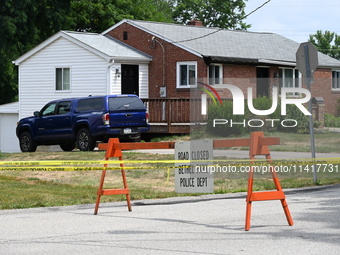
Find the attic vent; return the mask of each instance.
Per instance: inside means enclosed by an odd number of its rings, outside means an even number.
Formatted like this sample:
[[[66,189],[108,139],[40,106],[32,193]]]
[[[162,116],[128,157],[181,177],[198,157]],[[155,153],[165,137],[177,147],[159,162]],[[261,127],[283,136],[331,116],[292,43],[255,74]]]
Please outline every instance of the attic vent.
[[[196,20],[192,20],[188,22],[187,25],[198,26],[203,26],[203,25],[202,21]]]
[[[127,31],[123,31],[123,40],[128,40],[128,32]]]

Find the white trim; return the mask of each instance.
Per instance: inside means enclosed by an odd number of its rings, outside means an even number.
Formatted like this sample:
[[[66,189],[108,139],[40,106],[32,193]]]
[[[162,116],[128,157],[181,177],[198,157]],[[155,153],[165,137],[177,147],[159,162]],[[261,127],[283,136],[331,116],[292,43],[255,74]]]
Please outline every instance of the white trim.
[[[340,91],[340,87],[338,88],[333,88],[333,78],[334,80],[333,76],[333,72],[336,72],[340,74],[340,70],[338,69],[334,69],[332,70],[331,85],[331,91],[335,92],[339,92]],[[339,80],[340,78],[340,77],[338,78]],[[339,84],[340,82],[340,81],[338,82]]]
[[[55,66],[54,69],[54,92],[59,93],[63,93],[72,92],[72,70],[71,66]],[[62,89],[61,90],[57,90],[56,84],[56,80],[57,78],[56,73],[57,69],[62,69]],[[66,69],[68,68],[70,73],[69,74],[69,89],[67,90],[63,88],[64,87],[63,78],[64,73],[64,69]]]
[[[222,85],[223,83],[223,64],[218,64],[212,63],[208,66],[207,67],[207,76],[208,84],[214,86]],[[221,67],[219,69],[219,75],[220,83],[215,84],[214,82],[214,84],[210,84],[210,79],[209,74],[210,76],[210,70],[209,70],[211,66],[217,66]]]
[[[21,56],[12,62],[16,65],[20,65],[21,63],[35,54],[42,50],[61,37],[78,45],[85,49],[86,49],[95,54],[101,57],[107,61],[110,62],[112,58],[112,57],[105,54],[100,51],[96,50],[95,48],[91,47],[67,34],[67,31],[59,31],[59,32],[49,38]]]
[[[176,88],[178,89],[193,88],[197,87],[197,64],[198,66],[197,61],[180,61],[176,62]],[[178,68],[182,65],[194,65],[195,67],[195,80],[194,85],[180,85],[180,68]]]

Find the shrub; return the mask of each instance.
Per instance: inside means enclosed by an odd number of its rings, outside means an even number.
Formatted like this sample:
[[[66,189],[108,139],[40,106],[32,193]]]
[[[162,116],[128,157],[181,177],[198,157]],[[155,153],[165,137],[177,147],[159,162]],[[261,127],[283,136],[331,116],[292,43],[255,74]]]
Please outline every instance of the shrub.
[[[336,110],[336,116],[339,117],[340,117],[340,97],[337,101]]]
[[[214,119],[225,119],[229,121],[232,119],[233,122],[242,122],[245,117],[244,115],[233,115],[233,105],[232,101],[228,100],[224,100],[222,105],[218,104],[213,104],[209,105],[208,110],[208,114],[207,131],[211,134],[218,136],[226,137],[232,135],[239,135],[243,133],[244,133],[245,129],[242,125],[232,125],[232,128],[230,124],[231,123],[228,123],[224,125],[217,125],[213,128],[213,123]]]
[[[329,114],[325,113],[324,122],[325,127],[340,127],[340,117],[336,117],[331,114]]]
[[[287,105],[286,113],[288,113],[284,116],[281,116],[281,121],[285,119],[292,119],[296,121],[298,126],[294,127],[284,127],[280,126],[279,130],[283,132],[291,132],[303,134],[309,133],[309,117],[303,114],[299,108],[297,106],[293,105]],[[295,122],[291,121],[291,123],[287,122],[286,121],[285,125],[294,125]]]

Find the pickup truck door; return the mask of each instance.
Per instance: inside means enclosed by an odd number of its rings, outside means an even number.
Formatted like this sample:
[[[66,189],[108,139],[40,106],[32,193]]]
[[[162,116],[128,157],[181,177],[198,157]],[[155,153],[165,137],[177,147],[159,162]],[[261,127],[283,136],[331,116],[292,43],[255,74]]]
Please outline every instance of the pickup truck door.
[[[53,124],[52,128],[55,135],[57,137],[60,139],[69,139],[73,136],[71,120],[71,101],[62,101],[60,102],[59,102],[56,108],[56,114],[54,117],[52,122]]]
[[[60,140],[72,137],[71,117],[70,112],[71,101],[62,101],[58,103],[52,103],[45,106],[42,110],[40,116],[37,120],[36,125],[37,130],[36,131],[36,138],[42,141]]]
[[[55,110],[57,103],[52,103],[45,105],[43,109],[40,112],[40,117],[38,117],[35,121],[35,131],[36,135],[35,135],[38,140],[43,140],[41,141],[48,140],[52,140],[49,134],[50,134],[52,125],[53,117],[55,114]]]

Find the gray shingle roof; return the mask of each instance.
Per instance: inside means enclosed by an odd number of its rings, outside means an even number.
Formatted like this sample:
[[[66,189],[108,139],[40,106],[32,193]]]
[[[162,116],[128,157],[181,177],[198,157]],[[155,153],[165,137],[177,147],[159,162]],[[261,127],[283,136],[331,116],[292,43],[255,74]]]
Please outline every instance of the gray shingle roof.
[[[252,59],[256,60],[260,63],[274,63],[295,66],[296,58],[295,54],[300,44],[296,42],[277,34],[271,33],[263,33],[231,30],[227,30],[216,28],[199,27],[166,23],[151,22],[145,21],[126,20],[122,22],[127,22],[169,42],[174,43],[198,55],[205,57],[211,56],[229,58],[239,58]],[[340,61],[320,53],[318,55],[320,67],[340,67]]]
[[[100,34],[92,33],[77,32],[69,31],[62,31],[62,32],[75,39],[104,54],[113,58],[120,59],[134,59],[147,60],[151,60],[152,57],[133,48],[111,37],[107,37]]]

